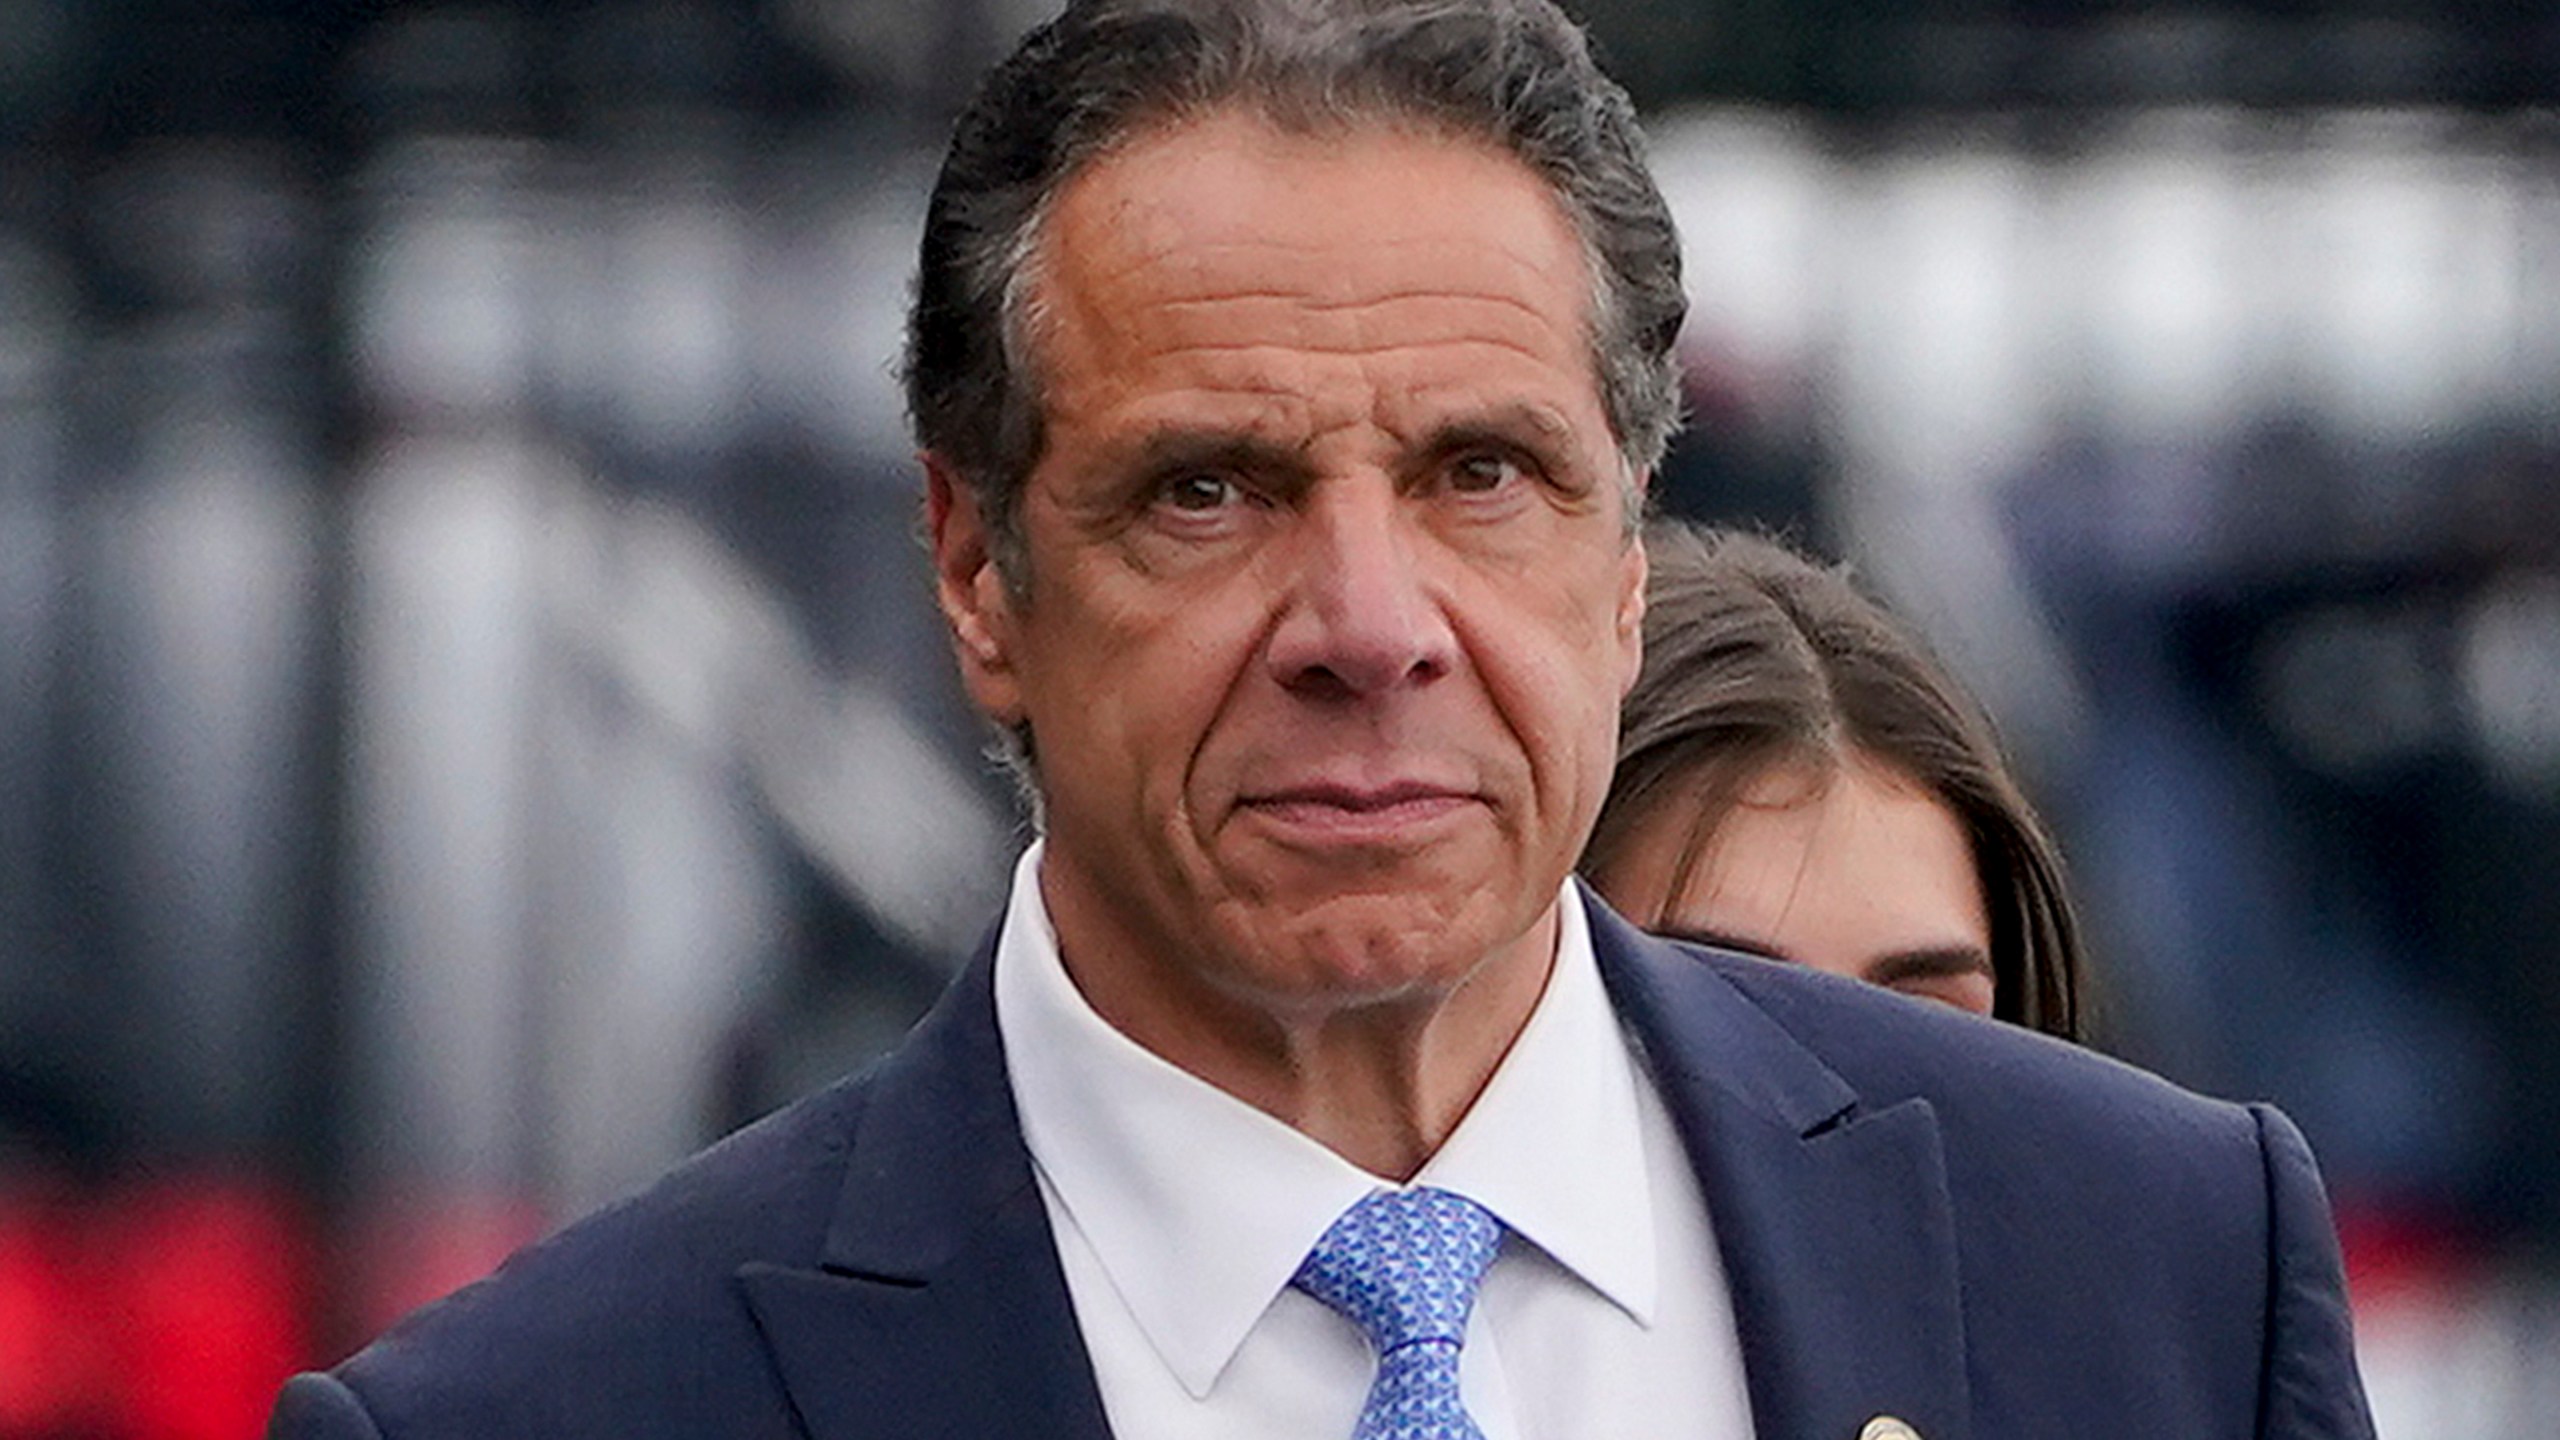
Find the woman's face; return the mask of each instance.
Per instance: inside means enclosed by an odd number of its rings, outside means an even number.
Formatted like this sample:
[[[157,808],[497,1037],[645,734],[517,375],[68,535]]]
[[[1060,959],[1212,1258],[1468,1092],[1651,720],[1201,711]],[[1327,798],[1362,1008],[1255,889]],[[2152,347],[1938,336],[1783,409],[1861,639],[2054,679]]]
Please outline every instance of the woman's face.
[[[1653,931],[1805,965],[1990,1015],[1995,994],[1987,910],[1966,835],[1953,812],[1903,772],[1856,752],[1832,769],[1783,763],[1746,783],[1705,844],[1685,884],[1675,887],[1681,858],[1701,817],[1686,798],[1664,802],[1637,823],[1619,862],[1594,881],[1613,906]]]

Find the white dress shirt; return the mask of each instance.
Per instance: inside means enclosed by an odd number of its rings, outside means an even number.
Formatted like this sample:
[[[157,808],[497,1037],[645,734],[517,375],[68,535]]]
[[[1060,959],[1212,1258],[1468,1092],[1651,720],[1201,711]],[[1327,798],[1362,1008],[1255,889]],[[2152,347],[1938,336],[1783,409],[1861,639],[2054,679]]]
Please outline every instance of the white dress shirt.
[[[1343,1209],[1391,1184],[1128,1040],[1090,1008],[1065,971],[1037,882],[1038,844],[1018,864],[995,962],[996,1012],[1014,1094],[1074,1307],[1116,1440],[1328,1440],[1351,1435],[1375,1368],[1358,1328],[1287,1283],[1308,1250]],[[1510,1232],[1483,1285],[1461,1357],[1461,1391],[1487,1440],[1747,1440],[1752,1430],[1731,1304],[1702,1198],[1677,1135],[1618,1024],[1598,974],[1578,893],[1569,882],[1560,896],[1559,946],[1551,978],[1529,1022],[1467,1116],[1412,1182],[1459,1191],[1492,1211]]]

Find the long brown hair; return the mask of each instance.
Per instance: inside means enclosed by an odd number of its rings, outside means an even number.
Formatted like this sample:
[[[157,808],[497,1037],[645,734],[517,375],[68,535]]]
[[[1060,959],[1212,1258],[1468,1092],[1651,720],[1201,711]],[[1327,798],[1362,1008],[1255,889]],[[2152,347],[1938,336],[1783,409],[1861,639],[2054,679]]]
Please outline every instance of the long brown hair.
[[[1915,635],[1857,587],[1844,568],[1822,565],[1768,538],[1658,521],[1646,531],[1651,568],[1642,673],[1624,705],[1616,775],[1580,864],[1586,876],[1604,874],[1624,856],[1638,824],[1672,802],[1696,807],[1669,893],[1680,894],[1740,791],[1779,764],[1831,767],[1860,751],[1909,776],[1954,813],[1967,835],[1990,920],[1996,1016],[2069,1039],[2081,1040],[2085,1019],[2083,944],[2057,847],[2018,785],[1988,717]]]

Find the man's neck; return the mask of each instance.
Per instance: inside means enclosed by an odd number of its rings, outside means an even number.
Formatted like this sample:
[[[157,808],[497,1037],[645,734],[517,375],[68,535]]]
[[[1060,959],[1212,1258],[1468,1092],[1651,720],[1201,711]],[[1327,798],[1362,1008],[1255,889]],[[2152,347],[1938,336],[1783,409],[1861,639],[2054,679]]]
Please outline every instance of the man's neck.
[[[1074,946],[1061,936],[1061,959],[1088,1003],[1112,1026],[1165,1060],[1288,1124],[1368,1172],[1401,1182],[1419,1171],[1464,1118],[1536,1008],[1553,967],[1560,918],[1552,904],[1528,930],[1490,955],[1445,989],[1356,1003],[1282,1003],[1230,994],[1195,983],[1176,987],[1115,985],[1110,974],[1079,966]]]

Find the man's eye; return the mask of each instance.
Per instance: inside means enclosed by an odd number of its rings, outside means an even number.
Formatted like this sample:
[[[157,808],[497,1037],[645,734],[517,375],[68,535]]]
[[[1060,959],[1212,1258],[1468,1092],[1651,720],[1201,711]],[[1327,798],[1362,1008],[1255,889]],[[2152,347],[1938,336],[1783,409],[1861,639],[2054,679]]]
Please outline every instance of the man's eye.
[[[1449,484],[1453,490],[1463,493],[1488,493],[1499,489],[1520,476],[1523,468],[1510,457],[1497,453],[1486,452],[1463,455],[1450,465]]]
[[[1214,474],[1196,473],[1179,476],[1164,483],[1160,491],[1161,500],[1173,509],[1192,512],[1206,512],[1231,504],[1240,498],[1239,488],[1232,481]]]

